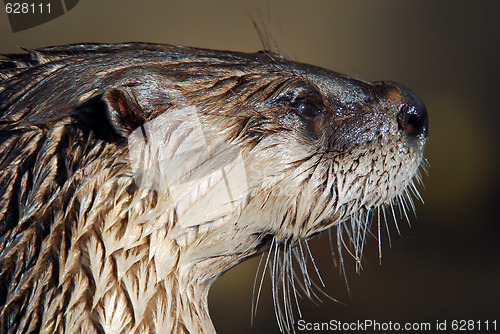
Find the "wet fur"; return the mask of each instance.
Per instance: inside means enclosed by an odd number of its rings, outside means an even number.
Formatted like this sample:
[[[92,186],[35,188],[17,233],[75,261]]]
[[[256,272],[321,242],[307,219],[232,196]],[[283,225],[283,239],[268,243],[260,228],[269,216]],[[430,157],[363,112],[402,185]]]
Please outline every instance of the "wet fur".
[[[123,332],[213,333],[206,300],[210,285],[223,272],[247,258],[270,248],[273,259],[265,261],[273,277],[275,298],[277,318],[284,331],[291,331],[297,283],[310,295],[312,285],[306,273],[307,238],[334,225],[349,229],[355,256],[359,260],[366,233],[369,212],[399,199],[406,204],[422,159],[425,138],[410,140],[404,136],[396,118],[401,97],[393,87],[368,83],[308,65],[294,63],[270,53],[246,54],[139,43],[121,44],[87,44],[32,50],[20,55],[7,55],[0,65],[0,305],[1,333],[39,332]],[[325,108],[323,117],[309,121],[297,116],[296,103],[304,98]],[[205,146],[190,148],[192,133],[201,126]],[[301,284],[292,270],[292,255],[296,256],[304,276]],[[221,189],[229,183],[229,199]],[[191,154],[176,155],[180,150]],[[176,182],[167,181],[174,174]]]

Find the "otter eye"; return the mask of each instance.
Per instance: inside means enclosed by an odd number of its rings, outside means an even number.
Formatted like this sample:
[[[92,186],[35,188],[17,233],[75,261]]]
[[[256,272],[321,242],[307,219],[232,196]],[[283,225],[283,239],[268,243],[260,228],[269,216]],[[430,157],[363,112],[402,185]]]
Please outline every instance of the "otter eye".
[[[317,104],[310,102],[301,102],[297,105],[296,109],[298,114],[307,118],[314,118],[320,116],[322,113],[322,111]]]

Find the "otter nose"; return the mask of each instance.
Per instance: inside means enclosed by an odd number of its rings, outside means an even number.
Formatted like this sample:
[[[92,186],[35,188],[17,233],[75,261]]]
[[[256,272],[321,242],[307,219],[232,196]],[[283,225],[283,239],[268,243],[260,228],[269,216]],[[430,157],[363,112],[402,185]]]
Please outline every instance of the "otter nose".
[[[426,138],[428,134],[428,119],[426,107],[423,102],[415,93],[405,86],[399,84],[395,84],[400,90],[402,98],[402,101],[398,115],[398,119],[399,125],[410,138]]]

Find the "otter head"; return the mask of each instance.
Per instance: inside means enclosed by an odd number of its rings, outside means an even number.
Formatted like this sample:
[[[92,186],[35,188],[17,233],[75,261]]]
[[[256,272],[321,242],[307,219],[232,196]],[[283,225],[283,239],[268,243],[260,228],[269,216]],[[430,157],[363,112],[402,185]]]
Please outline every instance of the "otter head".
[[[150,105],[167,105],[162,113],[134,130],[128,137],[129,158],[138,188],[153,189],[166,196],[160,207],[161,215],[174,211],[176,217],[175,236],[200,236],[200,242],[185,242],[186,247],[198,247],[208,242],[207,249],[199,254],[223,255],[258,251],[274,240],[276,244],[296,243],[359,214],[364,214],[399,199],[405,201],[423,158],[423,151],[428,129],[426,108],[420,99],[408,88],[392,82],[366,82],[320,68],[293,62],[266,53],[240,54],[210,53],[210,61],[205,60],[202,68],[197,61],[186,61],[182,67],[163,67],[153,86],[159,91],[150,91],[151,81],[146,81],[133,89],[134,101],[145,114],[151,111]],[[124,98],[116,107],[110,106],[111,114],[123,107]],[[221,238],[215,243],[210,236],[215,231],[213,238]],[[124,109],[136,110],[135,104]]]
[[[23,204],[3,233],[11,239],[31,233],[39,238],[24,270],[15,266],[28,242],[0,258],[4,270],[11,270],[2,278],[12,286],[38,287],[36,278],[46,274],[48,284],[35,291],[45,299],[31,297],[20,289],[10,289],[2,310],[4,319],[22,318],[30,309],[16,307],[24,300],[37,301],[37,317],[29,320],[50,331],[71,326],[71,330],[109,328],[138,331],[156,327],[176,332],[212,332],[206,301],[209,285],[222,273],[243,260],[265,250],[284,251],[285,260],[272,269],[273,280],[289,284],[286,274],[291,274],[291,258],[308,238],[335,225],[347,227],[365,237],[368,213],[398,201],[407,206],[421,162],[428,129],[426,109],[421,100],[405,86],[390,82],[366,82],[320,68],[293,62],[265,52],[250,54],[133,43],[120,45],[78,45],[33,51],[24,69],[5,73],[3,116],[6,136],[22,139],[21,151],[40,153],[12,170],[8,176],[20,182],[11,184],[22,194],[5,204],[12,209],[17,200]],[[287,296],[286,314],[277,311],[279,323],[289,332],[291,301]],[[32,229],[29,219],[41,219],[44,229]],[[29,269],[31,279],[16,281],[16,277]],[[352,238],[359,259],[362,239]],[[29,186],[22,187],[23,175],[29,175]]]

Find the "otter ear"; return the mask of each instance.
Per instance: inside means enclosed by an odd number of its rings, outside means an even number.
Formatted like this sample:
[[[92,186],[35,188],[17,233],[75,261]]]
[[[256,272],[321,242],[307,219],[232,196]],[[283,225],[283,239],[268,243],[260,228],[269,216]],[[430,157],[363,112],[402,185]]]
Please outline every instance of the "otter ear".
[[[121,89],[113,88],[102,95],[102,101],[104,104],[106,110],[106,114],[112,127],[116,133],[123,137],[126,137],[136,129],[144,124],[144,113],[140,105],[132,93]]]
[[[126,138],[136,129],[144,124],[146,116],[141,106],[131,91],[125,89],[113,88],[103,93],[96,95],[86,100],[71,113],[71,117],[75,125],[85,132],[92,133],[97,137],[105,141],[114,141]]]

